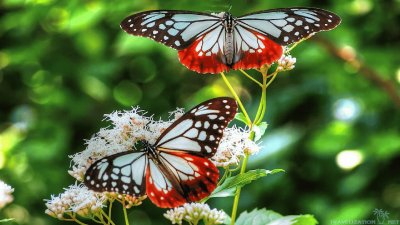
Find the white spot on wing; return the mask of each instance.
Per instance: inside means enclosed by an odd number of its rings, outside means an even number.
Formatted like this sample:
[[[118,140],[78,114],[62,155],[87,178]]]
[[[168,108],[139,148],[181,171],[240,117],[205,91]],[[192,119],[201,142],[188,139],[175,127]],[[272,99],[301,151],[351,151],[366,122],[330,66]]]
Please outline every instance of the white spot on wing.
[[[135,161],[131,166],[132,172],[132,178],[137,185],[141,185],[143,180],[146,167],[146,164],[147,158],[148,157],[144,156]]]
[[[198,130],[195,128],[193,128],[191,129],[184,134],[184,136],[189,138],[193,138],[197,137],[198,133]]]
[[[183,137],[179,137],[174,139],[173,139],[161,145],[160,147],[172,149],[182,150],[200,152],[201,150],[201,148],[197,141],[194,141],[190,139]]]
[[[178,124],[166,134],[157,142],[160,144],[162,144],[167,141],[182,134],[190,128],[193,124],[193,120],[189,119],[187,119],[182,121]]]
[[[213,115],[215,114],[211,115],[208,115],[208,118],[213,120],[217,118],[217,115]]]
[[[171,185],[167,179],[164,176],[156,165],[150,160],[149,165],[150,163],[150,175],[152,178],[154,182],[154,186],[155,186],[157,190],[167,190]]]
[[[271,22],[277,26],[282,27],[286,25],[287,23],[287,21],[282,19],[283,20],[272,20]]]
[[[196,112],[195,115],[197,116],[207,114],[215,113],[219,113],[221,111],[217,110],[200,110]]]
[[[207,135],[205,131],[201,131],[198,138],[199,140],[204,141],[207,137]]]
[[[128,165],[124,167],[121,169],[121,174],[125,176],[129,176],[131,171],[130,169],[130,165]]]
[[[303,24],[303,21],[299,20],[297,20],[295,24],[295,25],[300,26]]]
[[[271,23],[267,21],[260,23],[259,20],[244,20],[246,21],[241,21],[243,22],[250,26],[255,28],[261,31],[274,37],[279,37],[281,33],[281,30]],[[241,30],[240,32],[242,32]]]
[[[181,30],[187,27],[190,23],[186,22],[178,22],[176,23],[172,26],[176,29]]]
[[[171,28],[167,31],[170,35],[175,36],[177,33],[178,35],[178,30],[174,29],[175,28]]]
[[[312,15],[309,15],[313,12],[301,11],[296,11],[293,13],[307,18],[308,18],[312,19],[316,21],[317,21],[321,20],[317,17]]]
[[[200,21],[198,22],[194,22],[187,27],[181,34],[181,36],[184,41],[188,41],[190,39],[203,32],[203,31],[207,31],[210,27],[217,23],[217,21]],[[176,15],[173,17],[178,16],[180,15]]]
[[[287,31],[285,32],[290,32],[295,28],[291,25],[288,25],[284,27],[283,26],[283,30]]]

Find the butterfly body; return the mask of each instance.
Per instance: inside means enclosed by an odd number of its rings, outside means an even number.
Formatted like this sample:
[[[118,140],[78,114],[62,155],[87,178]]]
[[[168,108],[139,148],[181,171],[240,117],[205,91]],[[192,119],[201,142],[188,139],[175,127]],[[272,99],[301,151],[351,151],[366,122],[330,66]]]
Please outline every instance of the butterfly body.
[[[217,73],[234,69],[242,69],[259,68],[265,64],[270,64],[280,58],[283,53],[283,47],[300,40],[320,31],[334,29],[340,22],[340,18],[336,15],[325,10],[314,8],[284,8],[262,11],[245,15],[240,17],[235,17],[227,11],[217,14],[210,14],[178,10],[157,10],[138,13],[128,17],[121,22],[121,27],[129,34],[148,37],[159,42],[178,50],[179,60],[188,68],[200,73]]]
[[[176,207],[187,202],[197,201],[207,196],[215,189],[219,176],[218,169],[208,158],[214,155],[222,137],[223,130],[233,118],[236,113],[237,105],[232,98],[215,98],[196,106],[177,120],[163,132],[154,144],[143,141],[137,151],[130,151],[118,153],[98,160],[89,167],[84,176],[84,184],[93,190],[100,192],[114,192],[138,197],[146,194],[156,206],[167,208]]]

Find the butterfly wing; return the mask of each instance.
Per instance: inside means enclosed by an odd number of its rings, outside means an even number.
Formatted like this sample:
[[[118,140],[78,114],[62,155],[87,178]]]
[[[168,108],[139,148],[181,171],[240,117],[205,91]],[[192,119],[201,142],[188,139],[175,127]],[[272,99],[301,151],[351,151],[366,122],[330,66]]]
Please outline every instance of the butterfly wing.
[[[188,202],[197,201],[209,195],[215,188],[218,180],[219,174],[218,170],[212,162],[207,159],[215,153],[223,134],[223,130],[234,117],[237,110],[237,105],[235,99],[224,97],[209,100],[198,105],[193,108],[177,120],[163,132],[155,144],[156,149],[157,159],[150,160],[146,179],[147,194],[152,201],[160,207],[176,207]]]
[[[160,164],[157,165],[150,159],[146,179],[147,195],[153,203],[159,207],[166,208],[171,208],[180,206],[187,202],[191,202],[198,201],[211,194],[211,193],[216,187],[219,176],[218,170],[213,163],[206,158],[182,152],[160,152],[159,156]]]
[[[145,175],[148,159],[145,152],[135,152],[129,151],[115,154],[101,159],[92,164],[86,172],[84,178],[84,184],[91,189],[98,192],[113,192],[130,195],[138,197],[144,195],[146,187],[145,186]]]
[[[181,63],[191,70],[201,73],[211,73],[213,74],[228,71],[230,68],[227,66],[224,53],[225,38],[226,32],[224,26],[218,26],[204,34],[198,38],[191,44],[186,48],[178,52]]]
[[[252,29],[239,26],[235,26],[234,31],[234,44],[235,54],[232,69],[246,69],[259,68],[263,65],[267,64],[271,64],[282,56],[283,52],[283,47],[270,39],[265,35],[258,32]]]
[[[223,26],[223,18],[216,15],[187,11],[169,10],[170,11],[162,10],[160,11],[148,11],[132,15],[124,19],[121,23],[121,28],[130,34],[134,35],[147,37],[173,48],[179,50],[179,58],[182,64],[191,70],[202,73],[218,73],[230,69],[224,62],[223,48],[225,40],[225,30]]]
[[[231,67],[234,69],[243,69],[258,68],[265,64],[270,64],[280,58],[283,52],[282,46],[291,44],[309,36],[317,32],[333,29],[341,22],[340,17],[328,11],[316,8],[283,8],[277,9],[262,11],[242,16],[237,19],[234,30],[235,38],[235,64]]]
[[[135,14],[128,17],[123,20],[120,25],[123,30],[130,34],[134,35],[147,37],[175,49],[180,50],[187,48],[191,44],[200,36],[220,25],[220,18],[214,15],[196,12],[176,10],[155,10],[153,11],[147,11]]]
[[[282,8],[280,9],[276,9],[257,12],[239,17],[237,22],[237,26],[249,29],[266,36],[273,41],[284,46],[298,41],[316,32],[330,30],[336,27],[341,21],[340,17],[333,13],[322,9],[314,8]]]
[[[233,119],[237,111],[237,104],[234,99],[226,97],[221,97],[206,101],[194,107],[177,120],[163,132],[156,142],[155,145],[158,151],[163,151],[167,152],[176,151],[187,152],[195,155],[199,155],[205,157],[210,157],[214,155],[221,139],[223,134],[223,131],[231,120]]]

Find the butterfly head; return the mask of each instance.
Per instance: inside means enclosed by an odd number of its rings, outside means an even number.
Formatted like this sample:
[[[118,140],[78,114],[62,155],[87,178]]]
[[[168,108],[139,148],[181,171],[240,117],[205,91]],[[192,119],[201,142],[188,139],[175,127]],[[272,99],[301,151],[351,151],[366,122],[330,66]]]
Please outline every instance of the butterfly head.
[[[231,13],[229,12],[224,12],[223,15],[223,19],[225,28],[228,32],[232,30],[233,26],[233,23],[234,19]]]

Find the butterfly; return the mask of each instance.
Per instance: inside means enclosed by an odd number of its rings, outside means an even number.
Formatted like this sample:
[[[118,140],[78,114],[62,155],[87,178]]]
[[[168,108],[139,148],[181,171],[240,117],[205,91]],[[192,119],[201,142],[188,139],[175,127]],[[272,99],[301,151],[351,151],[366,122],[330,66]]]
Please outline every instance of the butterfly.
[[[221,97],[206,101],[194,107],[178,119],[163,132],[153,145],[145,141],[142,142],[143,147],[137,151],[127,151],[108,156],[98,160],[89,167],[84,176],[84,184],[89,188],[98,192],[112,192],[139,197],[146,194],[153,203],[159,207],[166,208],[171,208],[179,206],[185,203],[198,201],[207,196],[215,189],[219,176],[219,172],[215,165],[208,159],[214,155],[221,140],[224,129],[234,117],[237,111],[237,103],[233,98]]]
[[[265,64],[270,64],[280,58],[283,53],[283,47],[308,37],[316,32],[334,29],[341,21],[340,17],[331,12],[316,8],[281,8],[256,12],[239,17],[234,17],[228,11],[217,14],[209,14],[197,12],[176,10],[158,10],[141,12],[127,17],[120,24],[121,28],[130,34],[147,37],[177,50],[181,63],[191,70],[201,73],[218,73],[232,69],[244,69],[259,68]]]

